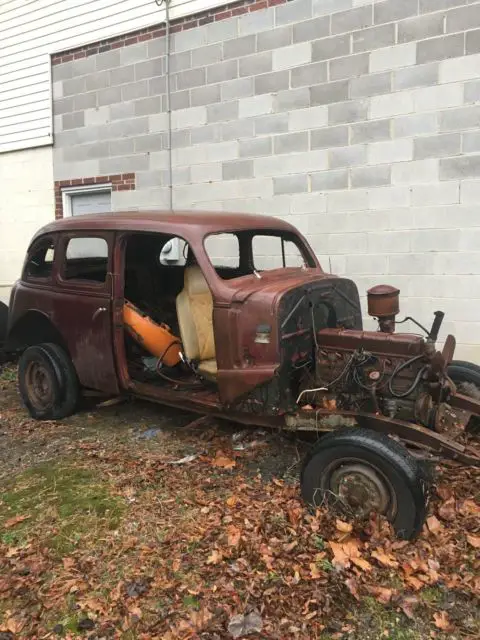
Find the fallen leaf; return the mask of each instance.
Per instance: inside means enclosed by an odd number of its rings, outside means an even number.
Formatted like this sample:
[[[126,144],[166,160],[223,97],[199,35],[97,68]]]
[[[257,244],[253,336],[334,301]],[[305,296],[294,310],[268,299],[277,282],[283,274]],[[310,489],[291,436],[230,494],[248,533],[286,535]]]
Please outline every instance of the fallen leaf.
[[[442,610],[438,612],[434,612],[433,617],[435,626],[440,629],[447,630],[451,627],[447,612]]]
[[[414,576],[407,576],[406,581],[413,589],[417,591],[424,587],[424,583]]]
[[[213,615],[208,609],[204,608],[199,611],[193,611],[190,615],[190,620],[193,626],[196,630],[200,630],[206,627],[207,625],[213,617]]]
[[[243,636],[261,632],[263,625],[262,619],[260,615],[256,610],[246,615],[239,614],[232,617],[228,623],[228,630],[234,639],[239,638]]]
[[[348,568],[350,565],[350,561],[348,556],[345,552],[342,544],[334,542],[329,542],[329,545],[333,553],[333,563],[335,567],[342,568]]]
[[[466,538],[469,544],[473,547],[477,549],[480,548],[480,536],[468,535],[467,534]]]
[[[239,544],[241,536],[241,532],[239,528],[233,525],[229,525],[227,529],[227,541],[229,546],[236,546]]]
[[[395,559],[393,555],[384,553],[381,549],[377,549],[372,552],[372,557],[376,559],[382,565],[388,567],[395,568],[399,566],[399,563]]]
[[[405,615],[410,619],[415,619],[414,609],[418,604],[418,598],[415,596],[410,596],[402,599],[400,606]]]
[[[4,522],[3,527],[8,529],[13,527],[18,524],[30,518],[32,516],[28,515],[20,515],[13,517]]]
[[[12,633],[16,634],[20,633],[24,625],[24,623],[12,617],[7,619],[5,625],[8,631]]]
[[[128,610],[131,616],[135,616],[136,618],[141,619],[142,617],[142,613],[141,609],[137,606],[133,606],[128,608]]]
[[[351,533],[352,529],[353,529],[353,525],[350,523],[345,522],[339,519],[336,519],[336,526],[337,530],[343,533]]]
[[[315,563],[310,563],[309,568],[310,566],[310,577],[313,579],[318,579],[322,577],[323,575],[320,571],[318,565]]]
[[[226,469],[230,469],[236,466],[236,462],[232,459],[225,456],[221,452],[217,452],[216,457],[213,459],[212,464],[213,466]]]
[[[226,501],[227,506],[231,507],[235,507],[239,500],[239,499],[237,496],[233,495],[234,496],[230,496]]]
[[[480,515],[480,506],[476,504],[476,502],[470,499],[465,499],[459,509],[460,514],[467,516],[470,515]]]
[[[181,559],[176,557],[172,563],[172,571],[174,572],[178,572],[180,568],[181,564]]]
[[[368,572],[372,571],[373,568],[371,564],[366,560],[360,557],[351,557],[351,562],[359,568],[363,570]]]
[[[393,590],[391,589],[378,586],[379,587],[370,587],[368,592],[372,593],[381,604],[388,604],[391,599],[393,594]]]
[[[455,520],[456,515],[455,504],[455,498],[451,497],[439,507],[438,512],[439,516],[444,520],[451,521]]]
[[[223,557],[221,553],[217,550],[213,550],[207,560],[207,564],[211,564],[215,565],[219,563],[222,559]]]
[[[434,515],[427,518],[426,522],[428,530],[433,534],[435,534],[439,533],[442,529],[442,525],[438,519]]]
[[[352,596],[358,601],[360,601],[360,598],[358,592],[358,585],[354,578],[349,578],[345,580],[345,583]]]

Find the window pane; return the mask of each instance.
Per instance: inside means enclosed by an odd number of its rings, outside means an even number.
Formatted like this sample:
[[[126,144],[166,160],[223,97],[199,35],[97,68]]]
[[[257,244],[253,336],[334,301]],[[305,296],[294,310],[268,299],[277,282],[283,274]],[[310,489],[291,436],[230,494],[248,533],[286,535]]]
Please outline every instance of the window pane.
[[[70,195],[71,212],[73,216],[85,214],[109,212],[111,211],[111,193],[109,189],[104,191],[94,191],[74,194]]]
[[[305,266],[305,261],[296,243],[290,240],[286,240],[279,236],[269,235],[255,235],[252,239],[252,250],[255,269],[259,271],[264,270],[277,269],[287,267],[301,267]]]
[[[82,237],[80,238],[72,238],[68,243],[66,252],[65,279],[73,279],[90,280],[98,282],[104,282],[106,278],[108,257],[108,246],[106,240],[102,238],[88,237]]]
[[[53,266],[54,254],[54,247],[52,239],[46,239],[41,241],[33,247],[32,252],[29,256],[26,267],[26,275],[30,277],[43,278],[47,278],[51,276]]]
[[[240,263],[239,242],[236,235],[228,233],[221,233],[219,234],[212,234],[205,239],[205,250],[212,264],[216,269],[224,267],[234,269],[238,269]]]

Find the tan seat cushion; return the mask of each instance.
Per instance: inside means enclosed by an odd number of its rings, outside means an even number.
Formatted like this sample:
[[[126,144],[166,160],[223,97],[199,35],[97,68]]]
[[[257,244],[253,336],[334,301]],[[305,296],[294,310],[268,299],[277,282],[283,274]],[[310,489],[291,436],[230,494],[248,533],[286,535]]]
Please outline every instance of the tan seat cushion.
[[[184,283],[184,289],[176,298],[177,316],[185,355],[191,360],[198,360],[202,363],[206,361],[213,361],[216,373],[215,347],[213,325],[213,301],[211,293],[203,274],[198,266],[185,268]]]
[[[217,374],[217,364],[216,359],[209,359],[211,360],[201,361],[198,367],[198,371],[207,378],[215,379]]]

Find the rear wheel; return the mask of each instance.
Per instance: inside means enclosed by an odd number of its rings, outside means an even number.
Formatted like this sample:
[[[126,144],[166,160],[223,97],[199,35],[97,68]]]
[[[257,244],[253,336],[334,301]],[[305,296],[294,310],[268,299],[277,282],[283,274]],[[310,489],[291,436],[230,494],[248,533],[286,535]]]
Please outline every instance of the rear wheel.
[[[28,347],[20,357],[18,371],[19,389],[23,401],[33,418],[40,419],[60,419],[72,414],[77,406],[79,395],[79,386],[75,370],[69,356],[59,345],[52,343],[44,343],[39,345]]]
[[[470,397],[476,400],[480,400],[480,366],[470,362],[464,361],[452,361],[447,370],[448,376],[452,379],[456,386],[459,393]],[[472,416],[467,425],[467,431],[477,434],[480,433],[480,416]]]
[[[427,476],[420,462],[411,456],[404,446],[385,435],[368,430],[355,428],[334,432],[322,437],[307,457],[302,470],[301,479],[302,496],[307,503],[316,507],[325,504],[336,507],[355,518],[366,519],[373,512],[384,515],[392,524],[397,534],[403,538],[410,539],[420,532],[426,516],[427,498]]]

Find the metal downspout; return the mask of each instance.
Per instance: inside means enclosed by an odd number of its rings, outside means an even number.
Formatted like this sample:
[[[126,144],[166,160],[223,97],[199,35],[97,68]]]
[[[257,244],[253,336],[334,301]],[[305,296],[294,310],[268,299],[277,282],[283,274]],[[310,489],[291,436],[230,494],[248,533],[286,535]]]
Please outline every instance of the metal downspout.
[[[171,100],[171,88],[170,65],[171,46],[170,39],[170,16],[169,12],[171,0],[154,0],[159,7],[165,4],[166,46],[166,61],[165,65],[166,85],[166,101],[167,123],[167,139],[168,171],[169,208],[173,213],[173,185],[172,150],[172,123]]]

